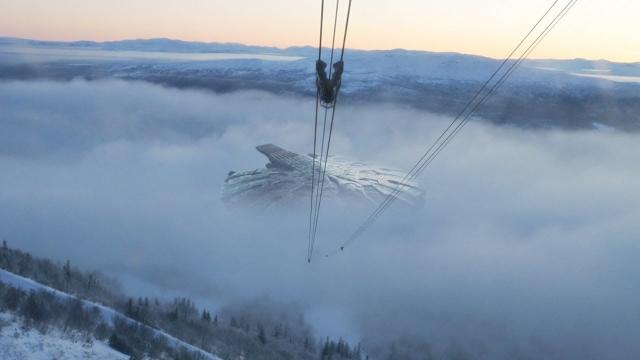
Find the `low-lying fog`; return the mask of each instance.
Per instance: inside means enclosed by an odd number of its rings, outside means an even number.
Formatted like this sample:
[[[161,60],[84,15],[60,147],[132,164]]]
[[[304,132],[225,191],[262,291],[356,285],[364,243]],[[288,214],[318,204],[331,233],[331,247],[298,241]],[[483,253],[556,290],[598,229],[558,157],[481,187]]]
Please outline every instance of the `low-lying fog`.
[[[264,212],[225,208],[219,199],[227,171],[261,168],[267,160],[253,149],[258,144],[273,143],[303,154],[311,150],[314,100],[250,92],[221,95],[164,88],[143,83],[74,81],[70,83],[32,82],[0,82],[0,236],[16,247],[118,276],[131,282],[220,304],[268,294],[272,299],[300,302],[321,335],[344,336],[353,341],[387,341],[403,336],[425,339],[436,347],[453,342],[487,358],[631,358],[640,352],[639,332],[640,316],[640,200],[639,135],[611,132],[535,131],[493,126],[476,121],[467,127],[418,180],[426,193],[426,206],[418,212],[392,208],[365,235],[339,256],[324,260],[321,255],[335,248],[368,215],[365,209],[334,209],[328,199],[323,210],[315,262],[306,264],[307,208]],[[407,170],[450,119],[391,105],[352,106],[339,105],[333,153]]]

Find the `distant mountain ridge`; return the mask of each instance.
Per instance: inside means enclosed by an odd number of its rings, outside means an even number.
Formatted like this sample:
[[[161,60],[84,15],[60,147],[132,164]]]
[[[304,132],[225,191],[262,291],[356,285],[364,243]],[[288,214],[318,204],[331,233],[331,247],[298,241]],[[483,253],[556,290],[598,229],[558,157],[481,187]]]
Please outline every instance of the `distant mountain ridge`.
[[[278,54],[282,53],[294,48],[283,49],[275,47],[246,45],[240,43],[187,41],[165,38],[137,39],[131,39],[101,42],[97,41],[84,40],[78,41],[56,41],[40,40],[6,37],[0,37],[0,45],[24,46],[59,47],[66,47],[120,51],[142,51],[165,52],[184,52],[188,53],[199,52],[260,52]]]
[[[282,55],[315,54],[318,48],[312,46],[292,46],[283,48],[271,46],[254,45],[232,42],[214,42],[190,41],[167,38],[130,39],[106,41],[95,41],[89,40],[67,41],[43,40],[8,37],[0,37],[0,46],[5,45],[89,48],[107,50],[122,51],[184,52],[188,53],[199,52],[238,52],[274,54]],[[572,64],[576,67],[587,69],[592,67],[596,69],[608,66],[622,65],[633,68],[638,67],[638,75],[640,75],[640,61],[627,63],[613,61],[605,59],[586,59],[582,58],[566,59],[530,59],[526,62],[541,65],[547,65]],[[503,60],[480,55],[455,52],[439,52],[423,50],[412,50],[400,48],[376,50],[346,49],[352,53],[409,53],[435,56],[439,55],[446,56],[460,56],[492,60]]]
[[[312,47],[292,47],[284,49],[229,43],[208,43],[163,39],[151,39],[98,42],[87,41],[67,42],[43,41],[0,37],[0,80],[31,80],[42,79],[67,81],[80,78],[90,80],[115,78],[125,80],[145,81],[178,88],[201,88],[220,93],[243,90],[261,90],[283,95],[292,94],[310,97],[315,95],[315,61],[318,51]],[[605,60],[526,60],[500,89],[475,114],[494,123],[536,128],[600,129],[596,124],[627,131],[640,131],[640,63],[617,63]],[[503,61],[482,56],[397,49],[391,50],[348,50],[345,54],[345,71],[342,84],[341,99],[350,103],[386,102],[403,104],[445,115],[455,115],[500,65]]]

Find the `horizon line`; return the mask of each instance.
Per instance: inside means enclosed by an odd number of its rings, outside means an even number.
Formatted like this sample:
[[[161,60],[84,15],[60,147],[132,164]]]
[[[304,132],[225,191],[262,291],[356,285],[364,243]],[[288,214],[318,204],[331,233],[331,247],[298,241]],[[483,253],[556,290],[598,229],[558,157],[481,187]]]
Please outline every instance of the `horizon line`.
[[[317,49],[317,46],[311,45],[292,45],[285,47],[270,45],[251,44],[232,41],[214,41],[192,40],[185,40],[177,38],[161,37],[139,38],[123,38],[112,40],[91,40],[87,39],[67,40],[51,40],[0,35],[0,39],[4,39],[39,42],[62,43],[74,43],[89,42],[98,44],[124,42],[129,41],[142,41],[165,40],[186,43],[209,45],[239,45],[247,47],[274,49],[282,51],[297,48],[306,48]],[[495,60],[504,60],[504,58],[478,54],[455,51],[438,51],[422,49],[394,48],[389,48],[385,49],[379,48],[352,48],[348,47],[345,49],[349,51],[368,52],[403,51],[421,53],[446,54],[455,54],[478,57]],[[603,58],[569,57],[543,57],[539,58],[530,58],[526,60],[541,61],[549,60],[566,61],[576,61],[581,60],[595,62],[604,61],[619,64],[636,64],[640,65],[640,59],[633,61],[620,61]],[[323,47],[323,49],[328,49],[328,47]]]

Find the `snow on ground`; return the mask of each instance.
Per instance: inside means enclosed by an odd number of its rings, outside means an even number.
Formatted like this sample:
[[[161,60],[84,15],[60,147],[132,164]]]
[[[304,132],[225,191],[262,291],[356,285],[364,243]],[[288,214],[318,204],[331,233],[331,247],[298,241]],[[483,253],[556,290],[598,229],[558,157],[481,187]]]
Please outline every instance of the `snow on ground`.
[[[98,360],[107,359],[111,360],[128,359],[129,357],[110,348],[106,343],[93,339],[87,340],[78,334],[70,333],[64,333],[57,329],[53,329],[44,334],[35,329],[25,330],[23,323],[12,315],[5,313],[0,313],[0,357],[4,360],[49,360],[53,359],[78,360]]]
[[[42,290],[50,292],[56,295],[56,297],[64,299],[75,298],[73,296],[63,292],[49,287],[27,278],[20,276],[4,270],[0,268],[0,281],[11,286],[27,291],[35,290],[34,291]],[[91,308],[95,307],[99,309],[105,323],[112,326],[115,318],[118,317],[126,317],[112,309],[96,303],[84,300],[82,301],[86,308]]]
[[[221,359],[192,345],[182,341],[162,331],[155,329],[131,319],[120,313],[108,307],[89,301],[81,300],[86,308],[97,308],[106,323],[112,326],[115,318],[120,318],[132,323],[136,323],[149,329],[157,336],[163,337],[171,344],[175,347],[184,347],[190,351],[201,353],[207,360],[219,360]],[[27,278],[15,274],[2,269],[0,269],[0,281],[8,285],[27,291],[35,291],[42,290],[50,292],[60,298],[67,299],[76,297],[49,287]],[[2,360],[6,359],[2,356]],[[53,359],[51,357],[47,359]]]

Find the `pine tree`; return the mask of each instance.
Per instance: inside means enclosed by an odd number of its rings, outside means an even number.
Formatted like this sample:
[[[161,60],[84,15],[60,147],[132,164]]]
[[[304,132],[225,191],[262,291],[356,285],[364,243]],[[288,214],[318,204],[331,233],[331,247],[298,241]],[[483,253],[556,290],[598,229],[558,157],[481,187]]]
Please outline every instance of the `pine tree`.
[[[232,315],[230,322],[230,326],[235,328],[239,327],[238,324],[238,323],[235,317],[233,316]]]
[[[6,240],[3,240],[2,245],[2,253],[0,257],[0,266],[1,266],[8,269],[10,265],[8,248]]]
[[[71,273],[71,267],[70,262],[68,259],[63,267],[64,276],[65,280],[66,291],[69,292],[69,286],[72,274]]]
[[[280,324],[279,324],[274,327],[272,335],[275,338],[277,338],[281,336],[282,335],[281,328],[282,328]]]
[[[172,311],[168,314],[171,321],[176,322],[178,319],[178,310],[177,306],[176,306],[173,311]]]
[[[327,337],[322,348],[320,355],[320,359],[322,360],[329,359],[331,358],[333,354],[330,347],[329,338]]]
[[[29,320],[38,323],[45,319],[45,310],[38,299],[35,292],[30,292],[23,306],[22,312],[25,317]]]
[[[211,317],[210,313],[203,309],[202,316],[201,315],[201,320],[207,322],[211,322]]]
[[[95,280],[95,275],[92,273],[91,272],[88,276],[87,286],[87,290],[90,292],[94,284]]]
[[[127,305],[126,315],[129,317],[133,318],[134,316],[133,298],[129,298]]]
[[[258,324],[258,340],[264,345],[265,345],[267,340],[266,337],[265,330],[262,324]]]
[[[394,360],[398,358],[397,350],[396,347],[395,342],[392,342],[390,348],[389,354],[387,358],[389,360]]]

